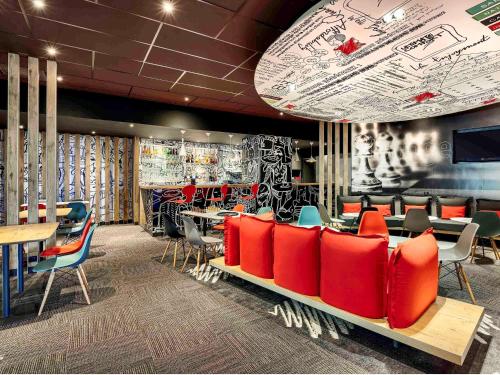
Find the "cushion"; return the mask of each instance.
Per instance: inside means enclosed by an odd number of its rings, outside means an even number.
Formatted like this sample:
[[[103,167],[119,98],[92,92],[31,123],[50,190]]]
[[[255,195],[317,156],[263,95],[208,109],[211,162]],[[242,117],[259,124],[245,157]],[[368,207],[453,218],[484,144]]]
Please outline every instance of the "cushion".
[[[391,255],[389,263],[388,284],[388,300],[387,311],[388,321],[391,328],[407,328],[417,321],[420,317],[435,300],[437,296],[439,275],[438,270],[438,246],[436,240],[432,234],[432,230],[428,230],[419,236],[399,244]]]
[[[445,205],[441,206],[441,218],[444,219],[449,219],[453,217],[465,217],[466,210],[466,206],[443,206]]]
[[[381,318],[385,317],[386,289],[386,276],[388,256],[388,240],[379,236],[358,236],[348,233],[336,232],[326,228],[322,233],[320,252],[321,256],[320,285],[320,297],[326,303],[358,315],[370,318]]]
[[[275,225],[275,221],[266,221],[250,216],[242,216],[240,226],[240,268],[244,271],[259,277],[273,279],[273,230]]]
[[[319,296],[320,258],[320,241],[321,227],[304,228],[285,224],[276,224],[274,231],[274,280],[277,285],[301,294],[313,296]]]
[[[363,206],[366,199],[364,195],[340,196],[339,194],[337,197],[337,203],[339,208],[340,208],[339,212],[340,214],[344,213],[344,204],[349,203],[361,203],[361,207]],[[360,212],[358,211],[353,211],[356,212]]]
[[[240,224],[241,220],[240,217],[234,217],[226,216],[224,219],[224,256],[225,264],[231,266],[240,265]]]
[[[384,216],[391,216],[392,214],[391,209],[391,205],[389,204],[372,204],[371,207],[377,208],[378,211]]]
[[[361,202],[357,203],[343,203],[343,213],[359,213],[361,210]]]
[[[401,196],[401,210],[402,214],[407,212],[406,206],[420,206],[418,207],[412,207],[415,208],[423,208],[427,210],[429,214],[431,213],[430,208],[431,210],[431,203],[432,197],[430,196],[403,196],[405,195]]]
[[[424,205],[405,205],[405,214],[409,211],[407,210],[414,209],[426,209],[426,206]]]
[[[457,217],[468,217],[472,215],[472,206],[473,198],[465,197],[443,197],[439,196],[441,197],[436,197],[436,206],[437,216],[443,218],[454,217],[449,215],[444,215],[443,210],[443,206],[452,207],[464,207],[464,212],[462,216],[454,216]]]

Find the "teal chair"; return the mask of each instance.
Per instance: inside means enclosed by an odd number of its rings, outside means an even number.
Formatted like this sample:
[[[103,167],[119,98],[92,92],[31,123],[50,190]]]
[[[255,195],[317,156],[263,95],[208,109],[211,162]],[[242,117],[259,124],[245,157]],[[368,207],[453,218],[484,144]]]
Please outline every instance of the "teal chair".
[[[268,213],[273,211],[271,207],[262,207],[258,209],[257,214],[258,215],[260,215]]]
[[[91,218],[92,213],[92,209],[86,213],[86,215],[83,221],[73,226],[59,228],[57,231],[58,236],[59,235],[65,235],[66,237],[64,241],[64,243],[70,242],[69,241],[71,237],[73,237],[80,236],[84,229],[87,223]]]
[[[322,220],[319,212],[317,208],[313,206],[303,206],[300,212],[298,223],[299,226],[321,226],[322,224]]]
[[[86,210],[86,206],[83,202],[79,201],[74,201],[67,204],[67,207],[72,209],[70,213],[66,216],[67,219],[73,221],[73,222],[77,222],[81,221],[85,217],[87,213]]]
[[[73,254],[53,257],[39,262],[32,270],[37,273],[50,272],[50,274],[38,315],[41,315],[57,271],[66,272],[62,270],[66,268],[75,269],[87,303],[90,304],[88,292],[89,285],[85,274],[81,265],[87,258],[90,250],[90,245],[95,229],[98,225],[94,224],[89,231],[81,250]]]

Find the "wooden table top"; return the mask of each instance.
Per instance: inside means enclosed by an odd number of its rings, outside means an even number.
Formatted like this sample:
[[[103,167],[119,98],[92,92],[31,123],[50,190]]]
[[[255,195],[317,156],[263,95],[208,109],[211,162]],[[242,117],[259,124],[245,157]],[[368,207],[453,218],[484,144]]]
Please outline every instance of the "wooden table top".
[[[234,212],[236,211],[225,210],[209,212],[205,212],[191,211],[187,210],[185,211],[181,211],[180,214],[183,215],[193,216],[194,217],[198,217],[210,220],[224,220],[224,216],[217,215],[217,213],[222,212]]]
[[[64,207],[68,205],[70,203],[82,203],[86,205],[88,205],[90,202],[87,200],[83,200],[81,201],[60,201],[56,202],[56,206],[59,207]],[[25,208],[29,205],[26,203],[24,203],[20,205],[20,207]],[[40,200],[39,203],[46,203],[46,201],[44,200]]]
[[[32,242],[44,241],[49,238],[54,234],[58,227],[59,223],[41,223],[39,224],[11,225],[0,227],[0,245],[7,245]]]
[[[64,217],[68,215],[72,210],[72,208],[56,208],[56,217]],[[28,217],[28,210],[24,210],[19,212],[19,219],[27,219]],[[40,209],[39,208],[38,213],[39,218],[43,218],[46,217],[46,209]]]

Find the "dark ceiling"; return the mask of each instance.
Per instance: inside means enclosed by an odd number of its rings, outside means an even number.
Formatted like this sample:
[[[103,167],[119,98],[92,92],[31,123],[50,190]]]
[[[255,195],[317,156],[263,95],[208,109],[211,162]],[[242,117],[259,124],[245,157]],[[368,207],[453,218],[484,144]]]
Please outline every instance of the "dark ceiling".
[[[175,10],[171,15],[161,11],[162,0],[45,0],[45,9],[35,9],[32,0],[0,0],[0,69],[5,79],[7,52],[48,59],[47,49],[50,45],[56,48],[59,73],[63,80],[58,84],[62,87],[167,103],[276,118],[282,118],[278,112],[264,103],[258,96],[253,85],[254,70],[262,53],[280,34],[317,1],[313,0],[172,0]],[[22,58],[23,67],[27,67],[27,58]]]

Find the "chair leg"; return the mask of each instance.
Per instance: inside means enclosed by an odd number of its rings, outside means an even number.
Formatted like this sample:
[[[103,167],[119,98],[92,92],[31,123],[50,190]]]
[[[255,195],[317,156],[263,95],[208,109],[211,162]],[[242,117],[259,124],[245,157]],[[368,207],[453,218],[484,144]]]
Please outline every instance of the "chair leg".
[[[473,303],[474,304],[476,304],[476,301],[468,279],[466,274],[461,264],[459,263],[458,262],[458,267],[462,276],[463,279],[466,285],[468,292]]]
[[[440,261],[438,267],[438,281],[440,277],[440,275],[442,265],[442,261]]]
[[[478,239],[478,237],[477,236],[474,240],[472,248],[470,263],[472,263],[474,260],[477,247]]]
[[[173,268],[177,267],[176,266],[177,254],[178,243],[178,240],[176,240],[175,243],[173,259]]]
[[[490,238],[491,245],[495,255],[495,258],[498,260],[500,260],[500,255],[494,238]]]
[[[78,265],[79,271],[80,269],[81,275],[82,277],[86,287],[89,292],[90,292],[90,289],[88,281],[85,273],[82,266],[80,265],[82,264]]]
[[[55,276],[55,271],[53,268],[52,270],[49,277],[49,278],[45,291],[43,299],[39,309],[38,316],[40,316],[42,312],[44,307],[49,293]]]
[[[192,246],[189,246],[189,250],[184,262],[184,263],[181,269],[181,273],[182,271],[183,273],[186,266],[192,251]]]
[[[163,261],[166,255],[172,241],[173,240],[169,240],[166,248],[165,249],[162,257],[160,263],[163,263]]]
[[[83,279],[79,269],[77,267],[76,272],[80,282],[81,287],[85,297],[87,304],[89,305],[91,304],[90,299],[88,295],[87,290],[83,281]]]
[[[463,291],[463,286],[458,266],[456,262],[454,262],[454,266],[456,271],[456,273],[459,283],[461,291],[462,289]]]
[[[201,246],[198,250],[197,255],[197,264],[196,268],[197,272],[197,276],[199,273],[200,260],[201,252]]]

